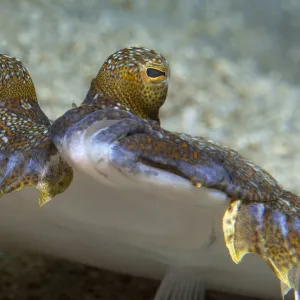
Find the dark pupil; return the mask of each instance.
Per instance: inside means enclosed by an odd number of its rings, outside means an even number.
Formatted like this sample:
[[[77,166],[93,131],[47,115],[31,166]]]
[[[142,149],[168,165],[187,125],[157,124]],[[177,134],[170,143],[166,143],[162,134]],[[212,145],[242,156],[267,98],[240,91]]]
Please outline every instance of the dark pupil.
[[[147,71],[147,76],[151,78],[156,78],[161,76],[165,76],[165,72],[163,72],[159,70],[151,68],[148,68]]]

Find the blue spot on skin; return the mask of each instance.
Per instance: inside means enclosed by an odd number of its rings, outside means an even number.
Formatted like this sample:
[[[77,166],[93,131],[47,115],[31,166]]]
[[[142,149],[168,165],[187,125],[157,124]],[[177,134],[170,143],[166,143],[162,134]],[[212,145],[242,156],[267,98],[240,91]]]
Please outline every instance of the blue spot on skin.
[[[250,205],[249,210],[250,215],[254,218],[258,225],[259,229],[261,232],[264,231],[264,218],[265,210],[266,210],[263,204],[261,203],[257,204],[254,204]]]
[[[271,218],[273,222],[276,226],[277,230],[281,230],[280,231],[284,237],[287,237],[288,235],[289,230],[288,229],[287,219],[285,215],[280,212],[276,210],[272,210],[271,214]]]
[[[296,218],[295,216],[293,224],[291,225],[293,225],[293,229],[296,231],[300,232],[300,220],[297,216]]]

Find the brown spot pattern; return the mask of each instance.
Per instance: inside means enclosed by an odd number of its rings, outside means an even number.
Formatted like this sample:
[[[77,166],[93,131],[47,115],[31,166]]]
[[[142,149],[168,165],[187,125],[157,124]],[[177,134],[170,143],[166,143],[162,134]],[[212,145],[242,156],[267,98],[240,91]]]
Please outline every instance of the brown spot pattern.
[[[91,116],[96,111],[100,111],[84,125],[88,126],[98,119],[113,119],[134,118],[144,124],[144,132],[139,132],[121,139],[115,142],[112,151],[121,151],[126,154],[130,153],[133,158],[130,162],[121,156],[117,163],[120,169],[139,172],[131,166],[136,163],[141,163],[171,172],[190,180],[195,187],[203,187],[213,188],[225,192],[232,201],[223,217],[223,226],[225,241],[234,262],[239,263],[245,254],[250,253],[260,255],[281,280],[290,287],[294,287],[295,281],[288,276],[291,271],[300,267],[300,200],[298,196],[282,189],[275,179],[267,172],[243,157],[233,150],[201,137],[195,137],[180,133],[168,132],[160,127],[158,113],[161,106],[164,102],[167,94],[169,67],[165,58],[155,51],[138,47],[133,47],[120,50],[108,57],[95,79],[92,81],[90,89],[82,105],[68,112],[54,124],[53,129],[54,135],[59,139],[74,125],[87,116]],[[162,82],[155,82],[145,78],[145,71],[148,67],[157,68],[166,72],[166,80]]]
[[[0,164],[1,168],[0,179],[0,197],[4,194],[19,190],[26,186],[35,186],[40,192],[40,199],[39,201],[41,205],[52,199],[55,195],[64,191],[71,183],[73,174],[72,170],[63,160],[58,154],[57,150],[51,140],[49,132],[50,122],[38,105],[34,84],[28,72],[21,62],[15,58],[0,54]]]

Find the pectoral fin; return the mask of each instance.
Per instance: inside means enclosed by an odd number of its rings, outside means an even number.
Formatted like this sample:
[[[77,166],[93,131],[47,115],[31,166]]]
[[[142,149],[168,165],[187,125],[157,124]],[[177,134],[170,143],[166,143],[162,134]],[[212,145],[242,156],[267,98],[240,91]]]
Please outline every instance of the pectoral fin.
[[[255,202],[238,200],[233,200],[224,214],[223,223],[223,229],[226,243],[233,261],[238,264],[246,253],[250,253],[258,255],[263,258],[270,267],[275,273],[281,282],[281,291],[283,299],[290,289],[294,289],[295,299],[299,299],[300,261],[300,243],[299,241],[300,221],[298,214],[298,207],[293,205],[294,195],[292,199],[290,194],[285,194],[286,198],[275,201],[268,201],[259,203]]]

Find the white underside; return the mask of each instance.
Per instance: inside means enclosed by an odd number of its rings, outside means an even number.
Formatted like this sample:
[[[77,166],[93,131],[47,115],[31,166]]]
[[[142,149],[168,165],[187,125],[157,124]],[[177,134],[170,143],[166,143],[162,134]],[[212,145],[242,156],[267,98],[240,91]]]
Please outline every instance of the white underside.
[[[225,245],[222,229],[222,218],[229,201],[224,194],[213,190],[193,187],[185,180],[168,173],[160,172],[152,178],[128,178],[105,162],[96,168],[101,174],[96,172],[94,166],[86,158],[84,153],[78,144],[78,151],[72,151],[73,157],[66,157],[70,163],[75,161],[80,162],[80,169],[76,169],[74,181],[68,190],[40,209],[37,202],[38,194],[34,188],[27,188],[4,197],[0,202],[0,247],[7,250],[11,247],[24,248],[111,270],[152,278],[162,278],[168,270],[179,268],[196,268],[203,277],[206,288],[261,297],[280,299],[280,285],[278,280],[262,259],[249,255],[238,265],[234,264]]]
[[[162,278],[169,267],[196,267],[204,275],[205,285],[209,288],[243,294],[278,299],[280,295],[279,282],[275,276],[261,259],[249,255],[238,265],[233,263],[225,246],[221,225],[224,206],[207,208],[210,201],[208,192],[203,188],[193,188],[193,205],[190,190],[185,198],[183,192],[150,186],[144,189],[115,189],[102,185],[83,174],[76,173],[75,180],[69,189],[42,208],[38,207],[36,191],[32,188],[27,188],[4,197],[0,202],[0,245],[4,250],[12,247],[25,248],[111,270],[153,278]],[[200,199],[204,205],[199,205]]]

